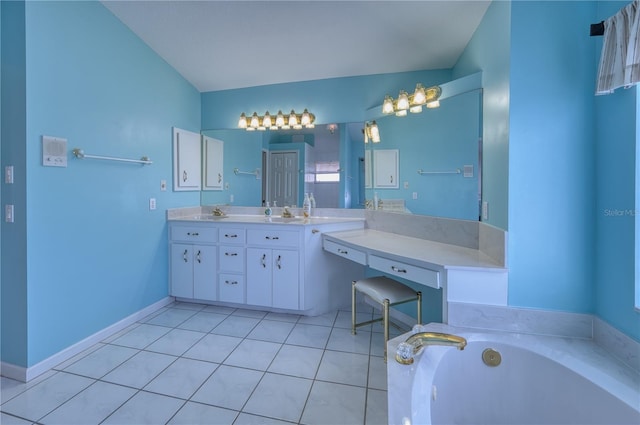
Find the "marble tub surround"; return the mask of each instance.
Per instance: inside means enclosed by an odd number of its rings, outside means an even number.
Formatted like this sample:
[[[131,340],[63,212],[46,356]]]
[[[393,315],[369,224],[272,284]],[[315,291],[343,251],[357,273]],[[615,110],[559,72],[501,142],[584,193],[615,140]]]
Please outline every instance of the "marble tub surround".
[[[597,344],[591,339],[527,334],[515,332],[502,332],[434,323],[425,326],[425,331],[446,333],[465,337],[468,344],[478,342],[486,343],[487,347],[491,347],[492,342],[496,345],[505,344],[519,347],[548,358],[573,371],[595,384],[640,413],[638,401],[640,397],[640,373],[610,354],[605,348]],[[436,347],[426,347],[424,351],[416,357],[415,363],[410,366],[399,365],[395,362],[388,362],[388,383],[389,407],[396,401],[401,404],[406,395],[400,395],[401,399],[394,393],[398,386],[397,373],[402,373],[401,380],[411,379],[409,376],[429,350],[450,350],[454,348]],[[399,344],[407,339],[413,333],[410,332],[390,340],[388,344],[388,353],[395,353]]]
[[[559,337],[590,340],[605,350],[611,355],[640,374],[640,343],[627,336],[599,318],[590,314],[571,313],[558,311],[550,311],[501,306],[450,302],[448,306],[448,324],[454,326],[485,331],[509,332],[521,334],[554,336]]]

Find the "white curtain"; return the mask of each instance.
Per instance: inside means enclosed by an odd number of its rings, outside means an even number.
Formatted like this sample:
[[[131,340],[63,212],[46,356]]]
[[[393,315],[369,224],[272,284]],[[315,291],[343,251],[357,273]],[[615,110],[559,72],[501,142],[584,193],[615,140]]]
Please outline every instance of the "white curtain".
[[[596,91],[596,95],[609,94],[619,87],[629,87],[640,82],[640,0],[635,0],[604,22],[605,29],[600,62],[599,66]]]

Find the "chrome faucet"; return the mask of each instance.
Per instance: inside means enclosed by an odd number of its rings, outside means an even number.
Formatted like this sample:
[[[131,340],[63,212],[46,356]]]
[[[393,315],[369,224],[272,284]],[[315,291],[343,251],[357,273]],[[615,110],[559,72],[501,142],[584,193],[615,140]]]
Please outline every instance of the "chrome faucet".
[[[219,207],[215,207],[212,211],[212,215],[220,217],[225,215],[225,214]]]
[[[425,347],[429,345],[434,345],[453,346],[461,350],[463,350],[467,343],[466,339],[462,337],[450,334],[435,332],[419,332],[412,335],[404,342],[398,345],[395,358],[397,362],[407,365],[412,364],[414,360],[414,356],[418,354]]]

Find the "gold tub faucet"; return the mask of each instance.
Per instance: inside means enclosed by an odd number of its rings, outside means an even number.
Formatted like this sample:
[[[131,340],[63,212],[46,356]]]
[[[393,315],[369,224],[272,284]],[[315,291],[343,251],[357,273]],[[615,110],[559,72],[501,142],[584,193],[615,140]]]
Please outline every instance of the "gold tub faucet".
[[[453,346],[461,350],[463,350],[467,343],[466,339],[462,337],[450,334],[435,332],[419,332],[412,335],[404,342],[398,345],[395,358],[397,362],[407,365],[412,364],[414,360],[414,356],[418,354],[424,347],[431,345]]]

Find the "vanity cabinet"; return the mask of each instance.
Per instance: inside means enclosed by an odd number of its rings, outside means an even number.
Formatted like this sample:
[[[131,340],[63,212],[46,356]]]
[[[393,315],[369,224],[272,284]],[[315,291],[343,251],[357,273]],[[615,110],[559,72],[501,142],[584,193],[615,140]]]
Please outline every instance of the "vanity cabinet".
[[[268,229],[250,229],[247,233],[248,246],[247,251],[247,304],[296,310],[300,308],[299,296],[300,288],[300,258],[298,253],[300,249],[300,231]]]
[[[169,221],[170,267],[170,294],[178,298],[202,301],[213,301],[234,306],[243,305],[278,311],[295,311],[302,314],[315,315],[349,305],[350,299],[351,281],[363,277],[364,267],[329,254],[322,250],[322,233],[363,228],[365,221],[350,221],[322,224],[281,224],[277,223],[233,222],[231,218],[226,218],[224,222],[176,220]]]
[[[217,240],[217,230],[190,226],[172,227],[170,254],[171,269],[170,278],[171,282],[170,291],[172,296],[184,298],[193,298],[212,301],[217,300],[217,278],[216,274],[217,264],[217,248],[215,244]]]

